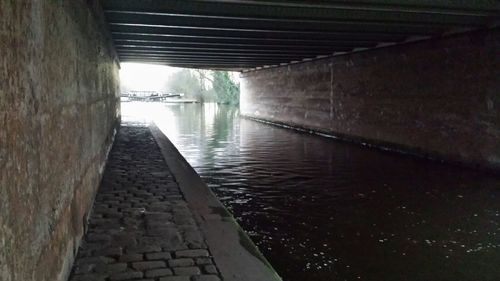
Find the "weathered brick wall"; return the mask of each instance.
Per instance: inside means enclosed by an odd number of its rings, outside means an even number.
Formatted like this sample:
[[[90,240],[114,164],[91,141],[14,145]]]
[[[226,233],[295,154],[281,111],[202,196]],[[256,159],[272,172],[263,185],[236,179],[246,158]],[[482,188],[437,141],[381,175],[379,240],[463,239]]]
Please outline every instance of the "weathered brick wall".
[[[310,62],[243,73],[241,105],[242,115],[303,127],[336,135],[348,139],[469,164],[500,168],[500,79],[498,53],[500,42],[498,29],[485,32],[479,32],[374,50]]]
[[[43,281],[65,280],[82,233],[84,221],[99,183],[107,151],[111,144],[114,129],[119,118],[118,67],[113,48],[106,34],[99,3],[85,0],[0,0],[0,281]]]

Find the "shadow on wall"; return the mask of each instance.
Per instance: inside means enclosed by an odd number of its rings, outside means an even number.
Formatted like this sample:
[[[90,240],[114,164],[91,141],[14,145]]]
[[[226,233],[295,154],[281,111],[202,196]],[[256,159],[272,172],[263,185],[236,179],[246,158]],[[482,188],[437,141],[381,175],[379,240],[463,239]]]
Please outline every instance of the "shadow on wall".
[[[0,1],[0,24],[2,36],[0,43],[0,76],[7,78],[0,90],[0,232],[0,281],[43,281],[66,280],[83,231],[83,225],[100,180],[106,156],[112,142],[114,130],[119,123],[118,64],[105,25],[98,1]]]

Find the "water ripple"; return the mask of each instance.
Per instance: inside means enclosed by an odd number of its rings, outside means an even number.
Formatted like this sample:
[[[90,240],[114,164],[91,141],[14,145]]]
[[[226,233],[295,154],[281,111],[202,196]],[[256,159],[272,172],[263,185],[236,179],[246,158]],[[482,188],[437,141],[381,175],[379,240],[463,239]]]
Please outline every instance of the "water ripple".
[[[150,112],[156,112],[153,118],[188,161],[224,203],[286,281],[375,280],[413,281],[428,280],[500,280],[500,200],[500,178],[472,171],[390,153],[378,151],[239,118],[237,109],[212,105],[190,105],[152,106],[143,105]],[[124,114],[130,111],[131,105],[123,105]]]

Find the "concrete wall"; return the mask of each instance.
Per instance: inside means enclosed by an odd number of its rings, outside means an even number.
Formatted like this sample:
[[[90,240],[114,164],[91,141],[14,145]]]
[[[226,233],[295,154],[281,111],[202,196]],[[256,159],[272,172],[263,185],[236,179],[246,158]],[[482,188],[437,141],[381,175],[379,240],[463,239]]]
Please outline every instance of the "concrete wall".
[[[111,144],[114,129],[119,118],[118,77],[118,66],[112,46],[108,41],[98,3],[84,0],[0,0],[0,281],[44,281],[65,280],[83,231],[84,222],[100,180],[107,151]]]
[[[241,111],[243,115],[275,122],[316,130],[359,142],[365,142],[379,146],[484,167],[500,168],[500,79],[498,52],[500,46],[499,29],[483,32],[478,32],[384,48],[298,64],[249,72],[242,75]]]

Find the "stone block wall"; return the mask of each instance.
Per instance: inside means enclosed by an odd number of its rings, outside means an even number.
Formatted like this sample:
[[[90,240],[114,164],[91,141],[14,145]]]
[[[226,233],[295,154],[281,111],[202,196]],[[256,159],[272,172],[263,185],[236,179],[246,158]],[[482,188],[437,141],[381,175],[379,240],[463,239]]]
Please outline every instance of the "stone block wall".
[[[43,281],[66,280],[84,228],[85,221],[101,177],[107,153],[112,143],[115,129],[119,121],[119,65],[105,25],[99,2],[92,0],[0,0],[0,281]]]
[[[247,116],[322,132],[353,141],[456,162],[498,170],[500,166],[500,69],[498,57],[500,46],[499,28],[490,30],[480,31],[361,52],[325,59],[242,73],[241,113]]]

